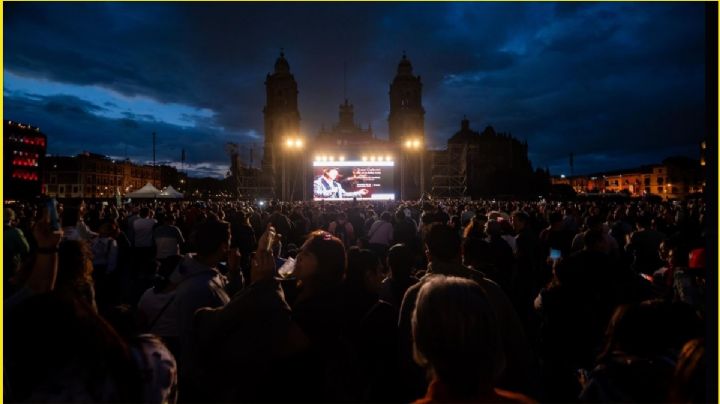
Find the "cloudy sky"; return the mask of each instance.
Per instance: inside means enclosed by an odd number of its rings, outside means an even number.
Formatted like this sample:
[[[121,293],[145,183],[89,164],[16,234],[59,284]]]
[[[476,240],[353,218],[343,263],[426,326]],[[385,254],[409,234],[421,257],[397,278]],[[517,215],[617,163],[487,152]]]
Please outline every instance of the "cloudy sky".
[[[4,3],[4,118],[37,125],[49,136],[49,154],[74,155],[84,150],[141,161],[152,160],[152,132],[157,132],[158,160],[177,163],[184,147],[192,175],[222,176],[227,169],[226,142],[243,143],[246,158],[255,147],[255,165],[259,164],[263,133],[264,79],[283,47],[298,84],[302,132],[313,137],[323,123],[330,125],[337,120],[337,109],[343,98],[343,64],[347,63],[347,94],[355,106],[356,120],[364,126],[371,124],[378,137],[387,137],[388,89],[404,49],[422,80],[428,144],[439,149],[458,128],[464,114],[478,131],[488,125],[527,141],[534,167],[549,167],[553,174],[568,173],[568,155],[574,152],[576,174],[657,162],[670,155],[698,156],[698,143],[705,134],[705,11],[703,3],[418,3],[37,3]]]

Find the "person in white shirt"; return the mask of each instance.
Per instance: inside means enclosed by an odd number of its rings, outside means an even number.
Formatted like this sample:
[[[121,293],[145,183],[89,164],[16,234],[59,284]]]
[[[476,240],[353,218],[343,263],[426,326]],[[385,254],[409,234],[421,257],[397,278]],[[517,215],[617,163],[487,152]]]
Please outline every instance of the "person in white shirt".
[[[369,249],[372,251],[383,261],[388,248],[393,240],[394,228],[391,222],[392,216],[388,211],[382,213],[380,220],[375,221],[369,229],[368,236]]]
[[[82,208],[72,207],[69,206],[64,208],[61,220],[63,231],[63,238],[66,240],[77,240],[90,241],[98,235],[97,233],[91,231],[87,225],[84,222],[82,218]]]
[[[179,228],[175,226],[175,218],[173,213],[167,213],[162,220],[162,224],[154,228],[153,235],[156,251],[156,259],[161,260],[171,256],[176,256],[180,254],[180,246],[186,242]]]
[[[344,190],[340,183],[336,181],[339,173],[337,168],[331,168],[323,170],[323,175],[316,179],[313,184],[314,192],[314,196],[317,198],[326,198],[333,199],[359,197],[366,196],[370,192],[366,189],[361,189],[354,192],[349,192]]]
[[[134,246],[137,248],[148,248],[153,247],[153,229],[157,222],[156,220],[152,218],[152,212],[149,208],[145,207],[140,210],[140,218],[135,220],[132,224],[133,225],[134,239]]]

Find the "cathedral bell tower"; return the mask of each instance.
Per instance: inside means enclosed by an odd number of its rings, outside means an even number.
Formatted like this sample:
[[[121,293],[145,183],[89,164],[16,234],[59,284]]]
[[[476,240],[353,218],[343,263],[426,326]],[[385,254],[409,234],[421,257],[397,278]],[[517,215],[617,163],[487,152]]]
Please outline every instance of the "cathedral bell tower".
[[[395,170],[395,187],[401,198],[412,199],[420,197],[424,190],[425,178],[430,170],[424,170],[426,148],[425,143],[424,120],[425,111],[422,105],[422,86],[421,77],[413,75],[412,64],[403,51],[402,58],[398,64],[397,73],[390,86],[389,140],[396,147],[400,154],[400,170]],[[409,139],[420,142],[421,147],[412,151],[403,147]]]
[[[298,136],[300,128],[300,115],[298,109],[297,97],[298,93],[296,81],[291,73],[289,64],[281,50],[280,57],[276,60],[273,73],[267,75],[265,83],[266,89],[266,104],[263,109],[264,119],[264,153],[262,161],[262,170],[266,179],[275,190],[275,195],[280,196],[281,170],[282,160],[284,156],[282,152],[282,142],[286,136]]]
[[[406,137],[412,136],[424,139],[424,119],[425,111],[422,105],[422,85],[420,76],[414,76],[411,63],[404,53],[397,69],[397,73],[390,87],[390,93],[389,136],[391,142],[398,144]]]

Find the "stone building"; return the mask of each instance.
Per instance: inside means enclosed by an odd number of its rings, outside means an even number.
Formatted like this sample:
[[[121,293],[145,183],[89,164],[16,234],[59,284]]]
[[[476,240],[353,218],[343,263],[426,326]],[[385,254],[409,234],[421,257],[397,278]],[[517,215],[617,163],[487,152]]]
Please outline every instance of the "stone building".
[[[510,134],[498,133],[490,125],[481,132],[470,129],[470,121],[466,118],[461,121],[461,128],[448,141],[446,150],[432,152],[432,194],[441,197],[469,197],[473,199],[506,195],[518,197],[528,196],[534,192],[532,164],[528,158],[528,142],[521,142]]]

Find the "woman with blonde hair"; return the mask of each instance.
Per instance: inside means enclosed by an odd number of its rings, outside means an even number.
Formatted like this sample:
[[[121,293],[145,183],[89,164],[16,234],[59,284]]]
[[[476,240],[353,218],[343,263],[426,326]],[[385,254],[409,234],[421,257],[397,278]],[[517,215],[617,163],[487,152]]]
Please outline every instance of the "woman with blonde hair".
[[[425,281],[419,292],[412,318],[412,332],[414,340],[414,357],[416,362],[425,368],[431,381],[424,398],[417,400],[414,404],[424,404],[446,402],[507,402],[524,403],[533,401],[526,396],[494,387],[505,366],[505,356],[497,316],[483,288],[471,279],[436,275]]]

